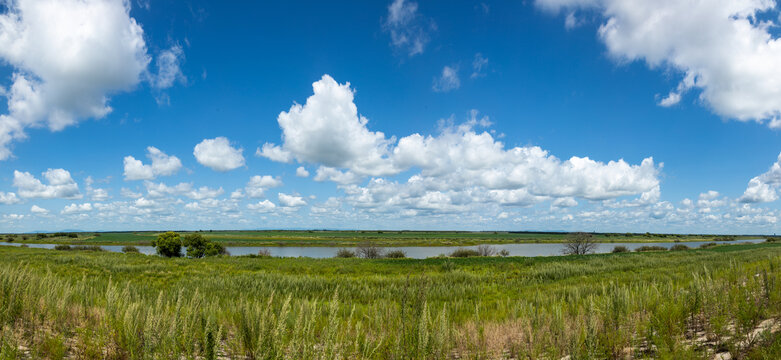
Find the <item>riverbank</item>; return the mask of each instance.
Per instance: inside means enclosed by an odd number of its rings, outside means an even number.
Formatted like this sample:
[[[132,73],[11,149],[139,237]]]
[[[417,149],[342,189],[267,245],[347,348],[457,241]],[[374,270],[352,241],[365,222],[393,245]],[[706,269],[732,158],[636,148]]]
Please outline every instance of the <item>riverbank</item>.
[[[220,257],[203,259],[171,259],[133,254],[0,247],[0,358],[237,358],[378,359],[411,358],[587,358],[633,357],[648,358],[711,358],[715,352],[731,352],[733,358],[778,358],[781,354],[781,339],[774,324],[781,311],[781,244],[765,243],[696,250],[555,257],[482,257],[458,259],[315,259]]]
[[[471,232],[437,231],[321,231],[314,230],[303,231],[271,231],[205,231],[200,233],[210,240],[216,241],[225,246],[311,247],[350,247],[365,243],[383,247],[416,246],[472,246],[486,244],[563,243],[567,241],[567,233],[509,232]],[[73,233],[76,237],[66,235],[41,237],[36,234],[12,234],[13,242],[32,244],[112,245],[150,245],[160,232],[105,232],[103,233]],[[649,243],[704,242],[758,238],[757,235],[726,236],[722,235],[641,234],[596,233],[593,238],[600,243]],[[184,235],[190,232],[179,232]],[[1,237],[7,239],[8,235]]]

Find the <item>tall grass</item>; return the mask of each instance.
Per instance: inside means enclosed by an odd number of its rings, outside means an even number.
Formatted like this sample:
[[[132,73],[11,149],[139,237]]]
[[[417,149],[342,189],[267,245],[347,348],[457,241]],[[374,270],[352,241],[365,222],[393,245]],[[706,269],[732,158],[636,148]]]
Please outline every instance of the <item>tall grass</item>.
[[[708,250],[540,258],[490,257],[409,260],[234,258],[168,259],[107,253],[0,248],[0,358],[20,358],[145,359],[150,358],[345,359],[554,358],[621,358],[626,357],[701,358],[726,349],[735,357],[778,358],[781,339],[768,331],[766,336],[751,336],[763,321],[781,316],[781,245],[722,246]]]

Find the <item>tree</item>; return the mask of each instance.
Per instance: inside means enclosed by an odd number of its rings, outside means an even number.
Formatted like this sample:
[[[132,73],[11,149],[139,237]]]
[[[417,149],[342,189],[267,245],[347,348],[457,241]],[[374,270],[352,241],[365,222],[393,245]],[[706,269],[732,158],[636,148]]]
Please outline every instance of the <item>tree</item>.
[[[583,255],[593,253],[596,249],[598,245],[590,233],[578,232],[574,233],[570,233],[562,251],[563,254],[568,255]]]
[[[158,254],[165,257],[180,257],[182,256],[181,252],[182,242],[179,234],[175,232],[170,231],[159,235],[158,238],[151,244],[155,247]]]
[[[197,233],[192,233],[185,236],[182,242],[183,246],[187,247],[187,256],[193,258],[201,258],[207,256],[214,256],[224,254],[226,253],[225,248],[220,244],[210,240]]]

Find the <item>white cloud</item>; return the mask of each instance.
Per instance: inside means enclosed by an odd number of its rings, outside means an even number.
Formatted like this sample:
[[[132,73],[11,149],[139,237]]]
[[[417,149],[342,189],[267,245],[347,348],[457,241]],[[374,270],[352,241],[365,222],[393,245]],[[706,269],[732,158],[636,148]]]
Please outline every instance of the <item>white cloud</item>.
[[[142,197],[142,194],[135,192],[127,188],[122,188],[121,190],[121,194],[123,197],[130,198],[134,199]]]
[[[38,206],[36,205],[32,205],[30,212],[39,215],[45,215],[49,213],[49,210],[46,209]]]
[[[89,189],[89,196],[91,200],[96,201],[105,201],[109,199],[110,198],[107,191],[104,189],[99,188],[95,189]]]
[[[476,53],[474,57],[472,65],[473,65],[473,71],[470,77],[474,79],[480,77],[485,76],[484,71],[488,64],[488,59],[484,57],[481,53]]]
[[[311,174],[302,166],[301,166],[296,169],[296,176],[301,177],[307,177]]]
[[[345,185],[348,184],[354,184],[360,182],[362,179],[362,177],[350,171],[341,171],[337,169],[329,167],[321,166],[317,169],[314,179],[316,181],[330,181]]]
[[[245,189],[247,196],[254,198],[264,197],[264,191],[270,188],[282,186],[283,184],[281,180],[268,175],[261,176],[257,175],[252,177],[251,177],[246,186]]]
[[[128,2],[120,0],[18,0],[5,3],[7,11],[0,16],[0,58],[13,68],[12,85],[5,95],[8,100],[8,114],[0,115],[0,161],[12,155],[9,148],[12,141],[26,138],[25,129],[33,127],[47,127],[53,131],[61,130],[85,118],[102,118],[112,111],[109,105],[109,94],[130,90],[138,84],[149,63],[143,30],[130,15]]]
[[[771,20],[761,20],[760,15],[776,9],[776,1],[762,0],[673,0],[640,2],[617,0],[536,0],[537,5],[552,11],[567,10],[597,11],[605,19],[599,29],[599,36],[606,45],[610,55],[622,62],[644,61],[652,68],[668,67],[682,74],[680,82],[672,92],[660,102],[660,106],[670,106],[679,102],[682,93],[694,89],[700,90],[699,98],[717,114],[742,121],[768,122],[771,127],[781,125],[781,66],[781,40],[776,37],[774,29],[777,25]]]
[[[15,204],[21,202],[21,201],[14,192],[0,192],[0,204],[10,205],[11,204]]]
[[[147,149],[147,157],[152,161],[151,165],[147,165],[131,156],[124,157],[124,174],[125,180],[150,180],[160,176],[169,176],[174,174],[180,170],[182,166],[180,159],[175,156],[170,156],[164,153],[155,147],[149,146]]]
[[[69,214],[89,212],[93,210],[93,207],[91,203],[87,203],[77,204],[73,203],[64,207],[64,209],[60,212],[63,214]]]
[[[280,206],[287,207],[298,207],[306,205],[306,201],[300,196],[284,194],[285,193],[278,193],[278,198]]]
[[[433,80],[432,89],[437,92],[448,92],[460,88],[460,80],[458,76],[458,69],[455,67],[445,66],[442,71],[441,75]]]
[[[318,164],[333,167],[349,168],[358,174],[377,176],[396,173],[387,158],[387,147],[393,141],[385,138],[383,132],[371,132],[367,128],[368,119],[358,114],[357,107],[353,102],[354,94],[349,83],[339,84],[328,75],[324,75],[321,80],[313,83],[314,94],[308,98],[304,106],[297,104],[293,105],[288,112],[282,112],[278,117],[278,122],[283,132],[282,137],[284,143],[280,146],[265,144],[259,154],[275,161],[288,161],[294,158],[300,162]]]
[[[222,172],[233,170],[244,165],[243,149],[232,147],[228,139],[224,137],[218,137],[213,139],[205,139],[195,146],[193,153],[199,163],[214,170]]]
[[[13,186],[17,187],[17,191],[20,197],[25,198],[42,198],[46,199],[57,198],[62,198],[73,199],[82,197],[79,191],[78,186],[67,170],[61,169],[49,169],[42,174],[49,184],[45,185],[28,172],[14,171],[14,175]]]
[[[777,190],[781,184],[781,154],[779,154],[776,162],[772,165],[768,171],[750,180],[747,188],[742,197],[739,198],[739,201],[745,203],[772,202],[777,200],[778,198]]]
[[[268,200],[264,200],[257,203],[252,204],[248,204],[247,207],[248,209],[260,212],[268,212],[272,211],[276,208],[275,204]]]
[[[172,87],[176,81],[186,82],[186,78],[183,74],[180,68],[180,64],[183,58],[184,54],[181,46],[177,44],[161,52],[156,59],[157,74],[153,76],[150,81],[153,86],[160,89],[164,89]]]
[[[184,194],[189,198],[196,200],[210,199],[215,198],[223,194],[224,190],[221,187],[217,189],[212,189],[205,186],[190,191]]]
[[[426,45],[429,41],[429,34],[430,30],[435,29],[436,25],[421,16],[418,11],[418,7],[417,3],[404,0],[394,0],[388,7],[388,14],[384,24],[384,29],[391,35],[391,44],[396,50],[405,52],[412,56],[423,53]]]

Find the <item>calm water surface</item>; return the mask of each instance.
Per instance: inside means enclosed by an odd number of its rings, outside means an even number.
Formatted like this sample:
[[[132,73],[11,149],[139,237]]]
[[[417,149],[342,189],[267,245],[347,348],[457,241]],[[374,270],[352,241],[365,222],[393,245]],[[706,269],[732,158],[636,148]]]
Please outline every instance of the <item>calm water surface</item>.
[[[250,246],[225,247],[232,256],[256,254],[261,250],[268,250],[271,255],[277,257],[296,257],[327,258],[334,257],[339,248],[333,247],[272,247]],[[522,244],[500,244],[492,245],[497,251],[508,250],[511,256],[523,256],[528,257],[561,255],[563,244],[536,243],[526,243]],[[407,247],[384,247],[385,251],[400,250],[405,252],[407,257],[421,259],[450,253],[460,247],[446,246],[425,247],[413,246]],[[616,246],[624,246],[631,250],[644,246],[658,246],[669,248],[678,243],[666,242],[657,243],[600,243],[596,249],[596,253],[608,253]],[[717,242],[721,244],[752,243],[762,243],[765,239],[747,239],[741,240]],[[149,255],[156,253],[153,246],[135,246],[141,253]],[[41,248],[50,249],[54,248],[55,244],[26,244],[32,248]],[[113,252],[121,252],[122,246],[103,245],[103,249]],[[696,248],[708,241],[701,242],[680,242],[692,248]],[[20,246],[20,243],[0,242],[0,245]],[[464,246],[461,248],[472,249],[477,249],[477,246]]]

